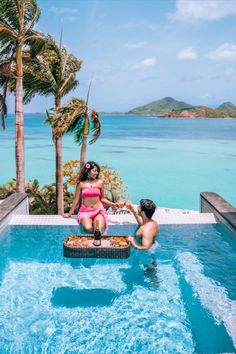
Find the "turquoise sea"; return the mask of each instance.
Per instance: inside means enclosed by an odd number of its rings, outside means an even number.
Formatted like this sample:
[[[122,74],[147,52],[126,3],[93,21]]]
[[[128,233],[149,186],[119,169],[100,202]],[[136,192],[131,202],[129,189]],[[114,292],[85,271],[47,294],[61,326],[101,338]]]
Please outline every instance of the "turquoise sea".
[[[199,194],[203,191],[212,191],[218,193],[232,204],[236,205],[236,119],[168,119],[153,117],[116,115],[118,116],[102,116],[102,135],[96,143],[88,146],[87,155],[87,160],[94,160],[101,164],[107,164],[118,171],[128,188],[128,196],[135,204],[144,197],[153,199],[160,207],[182,208],[199,210]],[[26,179],[37,178],[41,185],[55,181],[55,149],[52,143],[50,126],[43,124],[45,117],[41,115],[25,114],[25,149]],[[7,128],[5,132],[0,129],[0,185],[15,177],[14,115],[9,115],[7,119]],[[64,136],[63,141],[63,161],[80,158],[80,147],[75,144],[72,136]]]

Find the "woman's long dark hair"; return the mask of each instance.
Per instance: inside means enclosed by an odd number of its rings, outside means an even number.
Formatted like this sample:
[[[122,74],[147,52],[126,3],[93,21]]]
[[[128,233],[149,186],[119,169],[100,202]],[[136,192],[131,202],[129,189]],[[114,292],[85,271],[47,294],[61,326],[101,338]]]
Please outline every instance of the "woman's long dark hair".
[[[88,175],[91,170],[95,167],[97,167],[98,171],[98,175],[97,178],[99,178],[100,168],[100,167],[96,162],[92,161],[87,161],[89,162],[86,162],[81,173],[79,177],[79,182],[82,181],[86,181],[88,179]]]

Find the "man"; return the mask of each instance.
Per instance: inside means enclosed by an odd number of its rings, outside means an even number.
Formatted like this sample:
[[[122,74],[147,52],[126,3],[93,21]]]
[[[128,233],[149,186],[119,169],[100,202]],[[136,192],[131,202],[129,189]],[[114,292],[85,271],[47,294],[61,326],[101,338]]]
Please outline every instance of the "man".
[[[140,226],[135,235],[138,238],[142,238],[142,244],[140,245],[135,241],[133,237],[129,236],[128,239],[131,243],[134,248],[140,250],[147,250],[151,248],[155,240],[159,233],[159,227],[158,223],[154,220],[151,219],[155,211],[156,207],[155,203],[148,199],[141,199],[140,204],[137,211],[129,200],[125,204],[128,209],[132,212],[135,218]]]

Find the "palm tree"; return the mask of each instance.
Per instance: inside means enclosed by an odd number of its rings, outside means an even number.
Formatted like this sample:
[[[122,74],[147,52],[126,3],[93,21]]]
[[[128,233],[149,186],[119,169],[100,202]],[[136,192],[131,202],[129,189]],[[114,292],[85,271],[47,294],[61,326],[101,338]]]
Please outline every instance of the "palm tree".
[[[76,78],[76,74],[80,69],[82,61],[77,58],[72,54],[69,54],[64,46],[58,46],[50,35],[47,36],[47,44],[38,56],[33,61],[29,61],[28,69],[26,71],[26,77],[27,87],[25,87],[25,102],[28,102],[35,94],[39,94],[47,96],[52,95],[54,96],[55,105],[56,109],[61,107],[61,99],[72,90],[76,88],[79,82]],[[63,179],[62,156],[62,139],[61,135],[55,134],[53,128],[53,139],[55,143],[56,157],[56,180],[57,200],[58,214],[62,215],[64,211],[63,198]]]
[[[15,129],[16,139],[15,143],[16,147],[16,188],[17,192],[25,192],[24,156],[24,126],[23,103],[23,65],[22,61],[23,51],[29,47],[33,56],[40,50],[43,43],[43,35],[33,30],[33,26],[39,20],[40,12],[36,0],[0,0],[0,57],[9,59],[10,58],[14,59],[15,65],[15,79],[16,83],[15,90]],[[3,116],[4,118],[6,111],[5,100],[7,87],[5,83],[2,82],[3,91],[1,94],[1,108],[3,108]],[[3,127],[5,122],[3,118]]]
[[[85,161],[86,153],[87,137],[89,133],[92,133],[92,139],[88,142],[91,144],[95,142],[100,135],[101,131],[101,124],[99,118],[99,114],[94,110],[89,110],[85,101],[80,99],[72,98],[69,102],[63,105],[62,107],[54,109],[48,115],[47,121],[49,121],[53,128],[54,134],[56,137],[61,136],[66,133],[69,133],[74,135],[75,142],[81,145],[82,143],[80,158],[80,169],[84,165]]]

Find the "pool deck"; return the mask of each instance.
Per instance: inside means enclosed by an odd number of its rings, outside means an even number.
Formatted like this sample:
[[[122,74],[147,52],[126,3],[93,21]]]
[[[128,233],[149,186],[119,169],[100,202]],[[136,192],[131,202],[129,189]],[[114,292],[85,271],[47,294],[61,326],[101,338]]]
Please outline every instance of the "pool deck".
[[[216,219],[213,213],[201,213],[197,211],[180,209],[162,208],[157,208],[153,218],[161,225],[168,224],[213,224],[217,223]],[[71,218],[64,218],[58,215],[18,215],[14,214],[9,223],[11,225],[47,225],[74,226],[78,225],[76,215]],[[127,210],[122,210],[120,214],[108,214],[109,225],[137,224],[133,214],[127,213]]]

